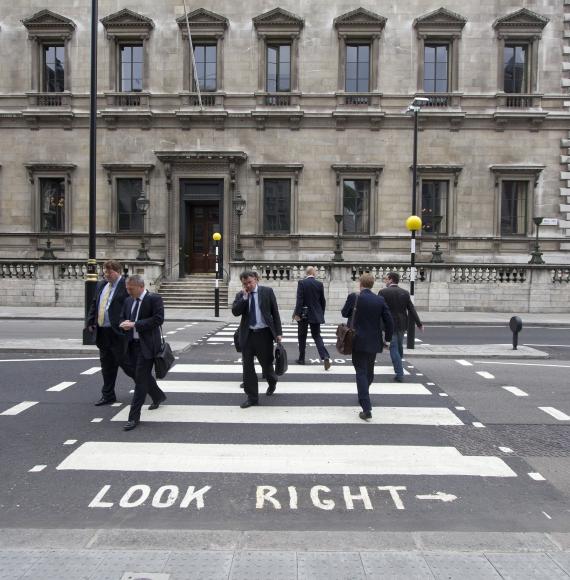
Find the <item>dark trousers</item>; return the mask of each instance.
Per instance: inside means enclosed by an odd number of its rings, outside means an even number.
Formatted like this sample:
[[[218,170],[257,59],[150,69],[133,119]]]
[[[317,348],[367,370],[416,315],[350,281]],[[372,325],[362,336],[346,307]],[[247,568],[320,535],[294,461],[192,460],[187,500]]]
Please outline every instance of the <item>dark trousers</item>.
[[[242,350],[242,354],[244,383],[244,389],[250,401],[254,402],[258,402],[258,380],[254,364],[254,359],[256,356],[262,368],[263,375],[270,386],[277,384],[277,376],[275,373],[273,365],[274,358],[273,341],[273,337],[269,327],[256,332],[250,330],[245,344]]]
[[[97,345],[99,349],[103,381],[102,393],[102,397],[106,399],[116,399],[115,384],[119,367],[121,367],[126,374],[132,378],[134,374],[127,359],[127,342],[126,337],[120,336],[111,327],[97,327]]]
[[[152,373],[152,369],[154,364],[154,359],[147,359],[143,357],[141,352],[140,343],[132,340],[129,344],[129,355],[134,374],[135,388],[128,419],[130,421],[139,421],[142,407],[145,402],[146,396],[148,393],[154,403],[161,402],[165,397],[164,393],[159,387]]]
[[[356,373],[356,379],[359,403],[361,406],[364,412],[371,411],[372,407],[369,394],[369,388],[373,381],[374,377],[374,366],[376,357],[376,353],[370,353],[358,351],[353,351],[352,356],[352,360]]]
[[[310,323],[307,321],[299,320],[298,323],[299,359],[305,360],[306,342],[308,329],[310,325],[311,335],[317,348],[321,360],[331,358],[324,344],[320,331],[320,323]]]

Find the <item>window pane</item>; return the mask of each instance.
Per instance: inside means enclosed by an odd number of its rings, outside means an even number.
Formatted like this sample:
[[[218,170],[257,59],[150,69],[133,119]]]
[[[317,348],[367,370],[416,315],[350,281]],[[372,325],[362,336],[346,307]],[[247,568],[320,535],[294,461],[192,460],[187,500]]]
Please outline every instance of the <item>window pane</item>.
[[[447,92],[448,90],[448,86],[446,78],[445,80],[436,80],[435,83],[435,92]]]
[[[122,178],[117,180],[117,187],[118,227],[119,231],[143,231],[143,222],[142,215],[137,208],[136,204],[136,200],[140,195],[143,190],[143,184],[142,179],[136,178]]]
[[[526,234],[526,214],[527,200],[528,182],[524,181],[502,181],[501,209],[501,235]]]
[[[422,221],[422,231],[430,233],[447,233],[447,205],[449,182],[445,180],[422,180],[422,197],[421,201]],[[436,222],[434,222],[434,216],[441,216],[441,221],[437,230],[436,228]]]
[[[290,205],[291,201],[290,196],[291,181],[288,179],[266,179],[264,182],[264,231],[267,233],[290,233]]]
[[[195,57],[196,64],[205,62],[205,47],[200,45],[194,45],[194,59]]]
[[[425,79],[424,82],[424,91],[430,93],[436,92],[435,91],[435,81],[432,79]]]
[[[353,63],[347,63],[346,68],[346,76],[347,80],[355,80],[357,77],[357,63],[355,62]]]
[[[504,90],[508,93],[520,93],[527,92],[527,45],[518,45],[516,46],[506,46],[504,52]]]
[[[290,46],[288,45],[283,45],[278,48],[280,48],[279,55],[280,61],[282,64],[291,62],[290,61]]]
[[[278,59],[278,48],[276,47],[269,46],[267,49],[267,62],[276,64]]]
[[[206,55],[206,61],[208,62],[215,63],[217,59],[217,47],[214,45],[210,45],[205,47]]]
[[[62,92],[65,90],[64,85],[64,46],[43,46],[43,91],[48,92]]]
[[[449,90],[448,83],[448,45],[426,45],[424,49],[424,91],[429,92],[446,92]]]
[[[41,231],[48,231],[63,232],[65,229],[65,182],[63,178],[40,178],[40,200],[41,214],[40,219],[41,227]]]
[[[129,46],[122,46],[121,49],[121,62],[124,63],[128,63],[132,62],[132,48]]]
[[[343,183],[343,229],[344,233],[369,233],[369,212],[370,180],[345,180]]]
[[[441,46],[437,46],[436,53],[436,58],[438,62],[443,62],[447,63],[448,58],[447,60],[448,47],[445,45],[439,45]]]
[[[350,62],[354,63],[357,62],[357,57],[358,47],[353,45],[347,45],[346,50],[346,59],[347,63]]]
[[[427,62],[431,62],[431,63],[435,62],[435,47],[426,45],[424,49],[424,61]]]
[[[139,46],[134,46],[132,50],[132,58],[133,62],[143,63],[143,49],[142,45],[137,45]]]
[[[349,92],[356,92],[358,91],[356,79],[347,79],[346,84],[346,91]]]
[[[370,67],[370,47],[367,45],[347,45],[346,50],[346,59],[345,90],[348,92],[369,92]]]

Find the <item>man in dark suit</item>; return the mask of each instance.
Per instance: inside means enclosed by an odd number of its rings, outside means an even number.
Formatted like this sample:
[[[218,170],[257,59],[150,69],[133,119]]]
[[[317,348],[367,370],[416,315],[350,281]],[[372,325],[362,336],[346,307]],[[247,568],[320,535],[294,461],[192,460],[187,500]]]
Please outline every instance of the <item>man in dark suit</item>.
[[[409,292],[398,286],[399,280],[399,274],[395,272],[389,272],[385,278],[386,287],[380,290],[378,294],[384,298],[389,308],[394,320],[394,331],[392,339],[390,343],[390,354],[395,373],[394,380],[398,382],[404,382],[404,374],[402,361],[403,355],[403,344],[404,334],[408,327],[410,316],[418,328],[423,331],[423,327],[410,296]]]
[[[306,279],[298,281],[296,304],[293,317],[298,324],[299,357],[296,362],[299,364],[305,364],[305,357],[307,333],[309,327],[320,357],[324,364],[325,370],[329,370],[331,365],[330,356],[325,346],[320,333],[320,325],[325,323],[324,314],[326,306],[326,300],[324,294],[324,288],[322,282],[315,279],[315,269],[312,265],[306,268]]]
[[[145,288],[144,279],[138,275],[128,277],[126,284],[127,291],[130,297],[125,300],[120,324],[120,328],[128,334],[128,350],[130,361],[134,374],[135,388],[128,420],[123,429],[129,431],[137,427],[140,420],[141,409],[148,393],[153,401],[148,410],[157,409],[161,403],[166,400],[166,395],[158,386],[152,372],[155,357],[161,349],[161,332],[160,328],[164,320],[164,310],[163,301],[160,295],[147,292]]]
[[[128,296],[124,279],[121,274],[122,268],[120,263],[114,260],[108,260],[103,265],[104,279],[97,284],[95,296],[90,308],[87,320],[88,329],[95,335],[96,344],[99,350],[103,382],[101,398],[94,404],[98,406],[111,404],[116,401],[115,385],[119,366],[123,369],[126,374],[132,377],[132,372],[126,360],[127,340],[125,334],[119,327],[120,318],[125,300]]]
[[[271,396],[275,392],[277,379],[273,366],[274,355],[273,346],[274,341],[280,342],[282,338],[282,325],[274,292],[270,287],[260,286],[255,273],[251,271],[245,271],[240,274],[243,290],[237,293],[232,306],[232,313],[236,316],[241,316],[238,336],[242,355],[244,387],[247,398],[240,406],[244,409],[259,403],[258,396],[258,380],[254,364],[254,357],[258,358],[264,376],[268,383],[266,395]]]
[[[365,273],[360,278],[360,294],[354,293],[349,295],[342,310],[342,316],[348,318],[356,332],[353,340],[352,361],[355,368],[359,402],[362,408],[359,417],[366,421],[372,418],[372,408],[369,393],[369,388],[374,378],[374,366],[377,353],[382,352],[384,343],[390,341],[393,333],[393,321],[389,310],[383,298],[371,292],[374,282],[373,274]],[[384,328],[385,338],[382,337],[382,328]]]

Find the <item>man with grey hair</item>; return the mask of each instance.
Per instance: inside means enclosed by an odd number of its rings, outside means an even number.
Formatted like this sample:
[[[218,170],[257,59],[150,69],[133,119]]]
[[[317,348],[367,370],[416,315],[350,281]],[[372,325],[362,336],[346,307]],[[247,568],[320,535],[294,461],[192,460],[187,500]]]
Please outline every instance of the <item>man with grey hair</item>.
[[[315,279],[316,269],[313,265],[306,268],[306,278],[298,282],[296,303],[293,318],[298,324],[299,357],[296,362],[301,365],[305,364],[305,357],[307,333],[309,327],[320,357],[323,362],[325,370],[329,370],[331,366],[331,360],[320,333],[320,325],[325,323],[324,314],[326,306],[326,302],[323,283]]]
[[[152,373],[155,357],[161,349],[161,326],[164,320],[164,310],[163,301],[160,295],[148,292],[145,288],[144,279],[138,275],[134,275],[127,279],[126,286],[129,297],[125,301],[121,318],[120,328],[127,333],[130,363],[134,372],[135,388],[127,424],[123,427],[125,431],[129,431],[137,427],[140,420],[141,410],[148,392],[152,400],[149,410],[157,409],[161,403],[166,400],[166,395],[159,387]]]

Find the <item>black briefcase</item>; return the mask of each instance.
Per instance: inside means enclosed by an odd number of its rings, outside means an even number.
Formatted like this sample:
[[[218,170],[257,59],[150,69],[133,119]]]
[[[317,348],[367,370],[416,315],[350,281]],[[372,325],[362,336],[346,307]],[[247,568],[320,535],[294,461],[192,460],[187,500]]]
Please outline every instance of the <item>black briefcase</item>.
[[[161,346],[160,350],[154,359],[154,366],[155,374],[157,379],[163,379],[167,374],[175,362],[175,358],[170,346],[164,339],[161,327]]]
[[[279,376],[283,375],[288,371],[288,366],[287,353],[282,343],[277,343],[275,350],[275,373]]]
[[[233,339],[235,349],[238,353],[242,353],[239,341],[239,328],[234,332]]]

